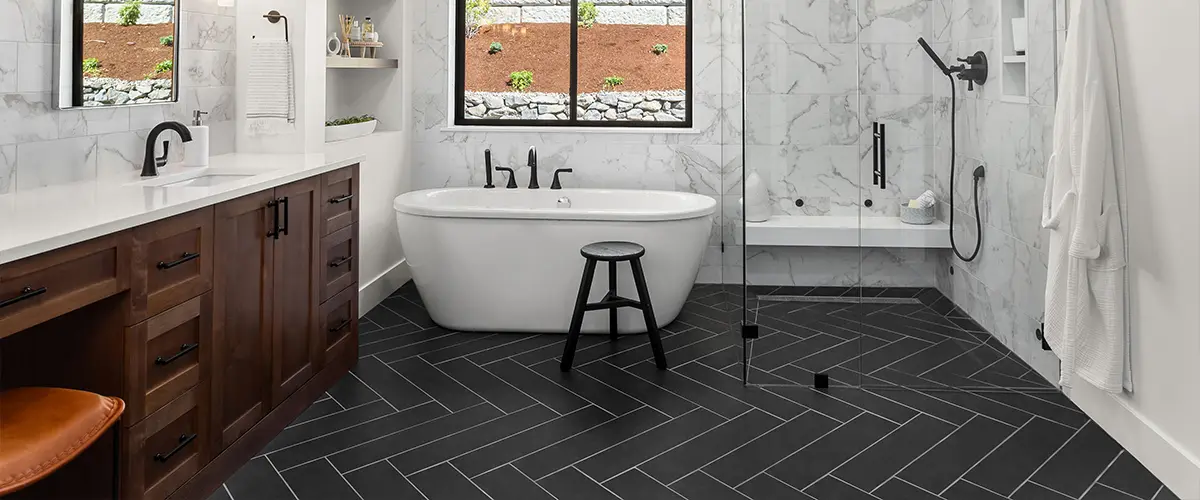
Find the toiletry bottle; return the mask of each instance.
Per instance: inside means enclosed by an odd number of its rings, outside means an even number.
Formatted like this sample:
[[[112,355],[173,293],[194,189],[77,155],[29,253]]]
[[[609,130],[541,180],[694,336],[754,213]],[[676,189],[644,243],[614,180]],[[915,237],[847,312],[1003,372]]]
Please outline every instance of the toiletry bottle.
[[[194,119],[188,128],[193,140],[184,144],[184,165],[191,167],[202,167],[208,165],[209,157],[209,127],[206,125],[202,125],[201,116],[209,113],[198,110],[193,111]]]
[[[350,37],[351,41],[359,42],[362,41],[362,36],[363,30],[358,20],[353,22],[350,33]]]
[[[363,33],[365,34],[374,32],[374,26],[371,17],[365,17],[362,28],[363,28]]]

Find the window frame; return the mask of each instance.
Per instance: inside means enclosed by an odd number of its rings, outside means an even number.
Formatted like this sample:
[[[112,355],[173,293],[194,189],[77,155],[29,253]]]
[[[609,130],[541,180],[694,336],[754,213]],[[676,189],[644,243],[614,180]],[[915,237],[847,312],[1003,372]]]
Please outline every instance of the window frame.
[[[465,111],[466,39],[466,0],[454,0],[455,9],[453,16],[455,74],[453,84],[453,126],[506,127],[584,128],[688,129],[692,128],[694,119],[693,70],[693,6],[694,0],[686,0],[685,29],[685,70],[686,74],[685,87],[686,116],[682,121],[672,122],[583,120],[577,115],[578,101],[578,5],[581,0],[570,0],[570,54],[569,63],[571,68],[568,111],[570,117],[565,120],[535,120],[491,118],[467,118]]]

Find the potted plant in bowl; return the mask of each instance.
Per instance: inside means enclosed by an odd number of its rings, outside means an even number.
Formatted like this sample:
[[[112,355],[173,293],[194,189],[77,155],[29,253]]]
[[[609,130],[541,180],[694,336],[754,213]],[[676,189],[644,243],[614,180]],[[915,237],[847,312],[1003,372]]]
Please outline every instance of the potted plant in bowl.
[[[325,123],[325,138],[326,142],[331,142],[345,140],[368,135],[374,132],[378,124],[374,116],[367,114],[363,115],[341,118],[330,120]]]

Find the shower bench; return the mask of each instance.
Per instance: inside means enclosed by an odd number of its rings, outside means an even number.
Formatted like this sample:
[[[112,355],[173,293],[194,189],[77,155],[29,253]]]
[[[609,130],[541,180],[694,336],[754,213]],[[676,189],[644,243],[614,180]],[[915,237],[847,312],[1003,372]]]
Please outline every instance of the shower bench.
[[[945,222],[939,220],[929,225],[913,225],[902,223],[898,217],[819,216],[774,216],[764,222],[746,222],[745,227],[745,246],[862,247],[909,248],[950,248],[949,227]]]

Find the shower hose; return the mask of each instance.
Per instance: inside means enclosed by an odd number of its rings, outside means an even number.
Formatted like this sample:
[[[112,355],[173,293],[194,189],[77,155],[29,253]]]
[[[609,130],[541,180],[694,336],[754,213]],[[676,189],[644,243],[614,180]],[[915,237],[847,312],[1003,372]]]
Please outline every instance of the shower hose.
[[[973,174],[973,185],[975,216],[977,229],[975,250],[968,256],[964,256],[956,244],[954,234],[954,215],[956,211],[954,207],[954,187],[956,155],[956,87],[953,77],[947,74],[950,80],[951,96],[951,148],[949,197],[950,201],[949,228],[951,247],[957,257],[966,262],[971,262],[977,257],[981,249],[982,237],[982,224],[980,216],[979,199],[979,183],[984,174],[983,166],[978,167]]]

